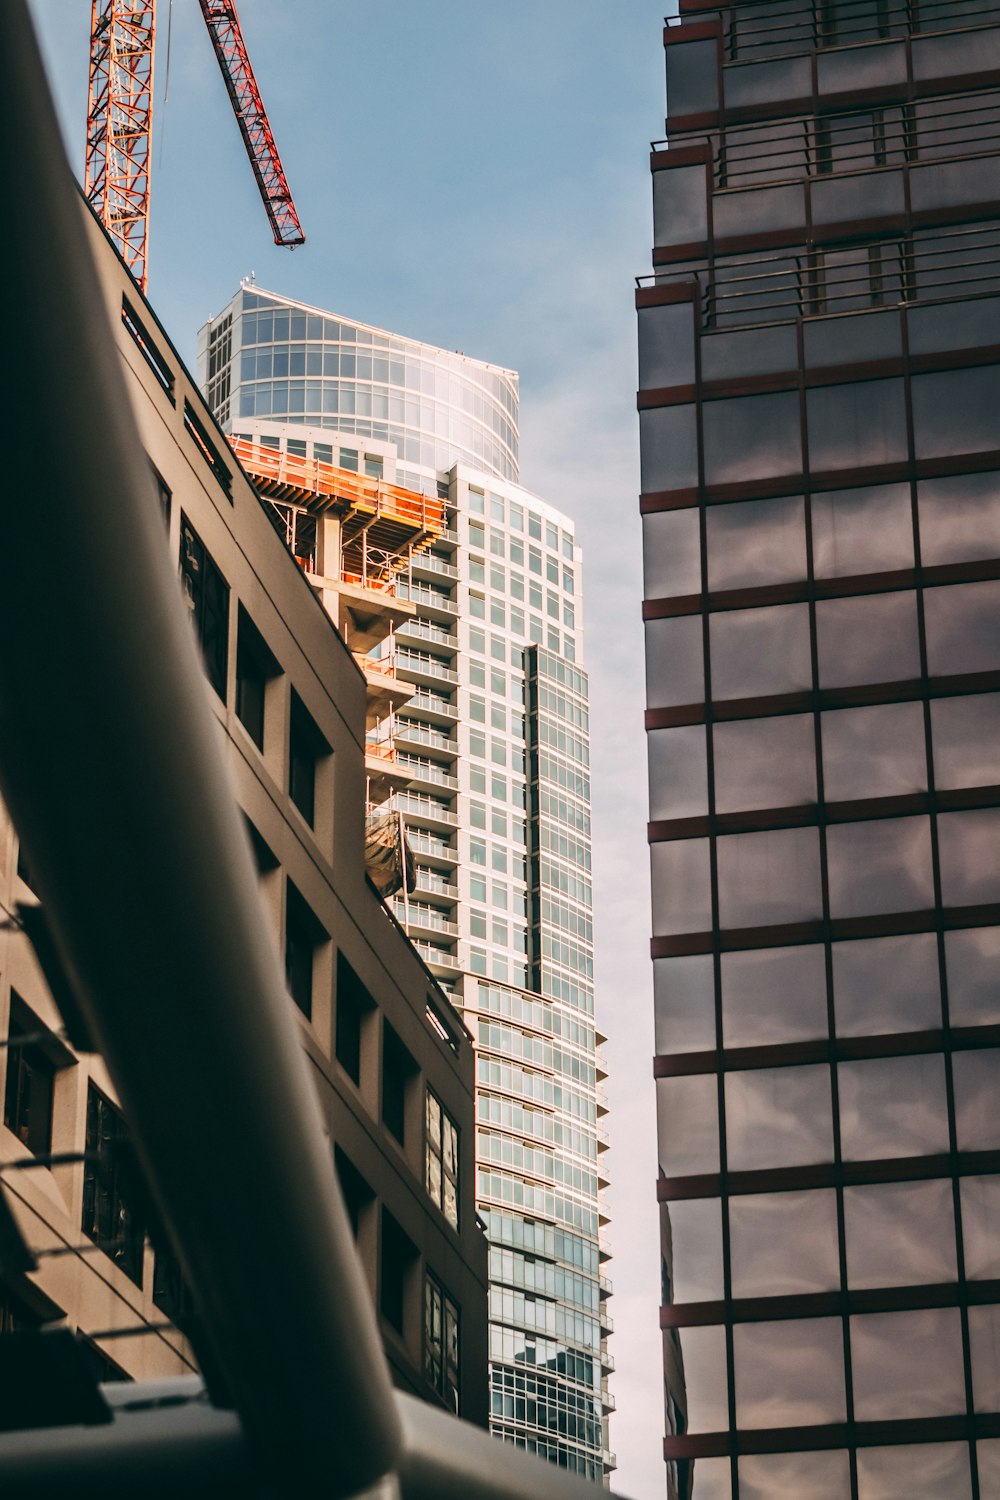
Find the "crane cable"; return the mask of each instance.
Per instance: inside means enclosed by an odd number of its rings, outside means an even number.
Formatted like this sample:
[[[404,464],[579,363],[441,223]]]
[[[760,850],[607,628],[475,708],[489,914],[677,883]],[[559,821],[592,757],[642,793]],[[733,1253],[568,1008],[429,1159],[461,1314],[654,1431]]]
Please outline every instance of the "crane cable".
[[[169,96],[170,64],[171,60],[172,32],[173,0],[169,0],[168,7],[167,38],[167,44],[165,66],[164,91],[162,104],[164,108],[163,123],[160,130],[159,151],[159,164],[162,168],[162,160],[164,143],[166,116],[165,109]]]

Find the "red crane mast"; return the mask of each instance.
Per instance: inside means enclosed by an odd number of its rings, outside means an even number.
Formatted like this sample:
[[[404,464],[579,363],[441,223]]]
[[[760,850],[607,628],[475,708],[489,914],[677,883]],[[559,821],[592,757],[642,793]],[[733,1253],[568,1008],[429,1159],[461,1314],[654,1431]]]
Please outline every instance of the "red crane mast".
[[[85,193],[138,283],[145,292],[148,275],[149,200],[156,0],[93,0],[86,147]],[[234,0],[198,0],[277,245],[293,248],[305,240],[244,41]]]

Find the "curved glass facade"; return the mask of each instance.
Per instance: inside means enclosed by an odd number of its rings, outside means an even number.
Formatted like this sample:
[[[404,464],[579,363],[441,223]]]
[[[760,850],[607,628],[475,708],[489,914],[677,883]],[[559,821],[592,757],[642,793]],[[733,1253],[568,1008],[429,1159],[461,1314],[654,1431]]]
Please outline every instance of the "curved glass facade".
[[[226,396],[229,419],[260,418],[330,427],[343,433],[394,443],[400,462],[443,470],[461,460],[506,480],[518,480],[518,373],[345,319],[334,317],[269,294],[243,288],[213,326],[232,316],[232,352]],[[212,402],[217,416],[226,423],[219,402]]]

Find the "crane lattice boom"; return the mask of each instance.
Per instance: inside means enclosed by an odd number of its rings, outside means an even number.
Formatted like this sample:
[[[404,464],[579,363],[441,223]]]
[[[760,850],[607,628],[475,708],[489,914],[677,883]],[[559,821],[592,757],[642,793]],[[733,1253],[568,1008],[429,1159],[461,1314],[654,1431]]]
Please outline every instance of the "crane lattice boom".
[[[294,248],[305,240],[242,35],[234,0],[199,0],[247,151],[272,228],[275,244]]]
[[[149,200],[155,18],[155,0],[92,0],[91,46],[86,140],[85,193],[142,290],[147,283]]]
[[[153,74],[156,0],[92,0],[92,13],[85,180],[85,193],[143,292],[147,285]],[[304,236],[244,42],[234,0],[198,0],[205,20],[277,245],[291,248],[304,243]]]

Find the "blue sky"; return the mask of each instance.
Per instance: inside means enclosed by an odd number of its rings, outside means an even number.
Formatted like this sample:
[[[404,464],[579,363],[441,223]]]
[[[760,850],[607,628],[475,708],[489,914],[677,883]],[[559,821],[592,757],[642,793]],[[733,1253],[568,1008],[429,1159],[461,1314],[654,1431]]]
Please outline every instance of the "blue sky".
[[[250,271],[265,288],[521,371],[521,482],[574,516],[584,552],[586,656],[592,679],[598,1021],[608,1036],[612,1190],[610,1196],[616,1401],[611,1440],[620,1460],[614,1487],[635,1500],[659,1500],[664,1491],[659,1343],[652,1018],[642,696],[641,590],[633,278],[648,269],[651,228],[647,143],[663,134],[663,0],[422,0],[239,0],[245,37],[308,240],[295,252],[275,248],[196,0],[159,0],[149,295],[184,359],[193,367],[196,328],[223,305]],[[31,0],[73,165],[82,172],[90,4],[84,0]]]

